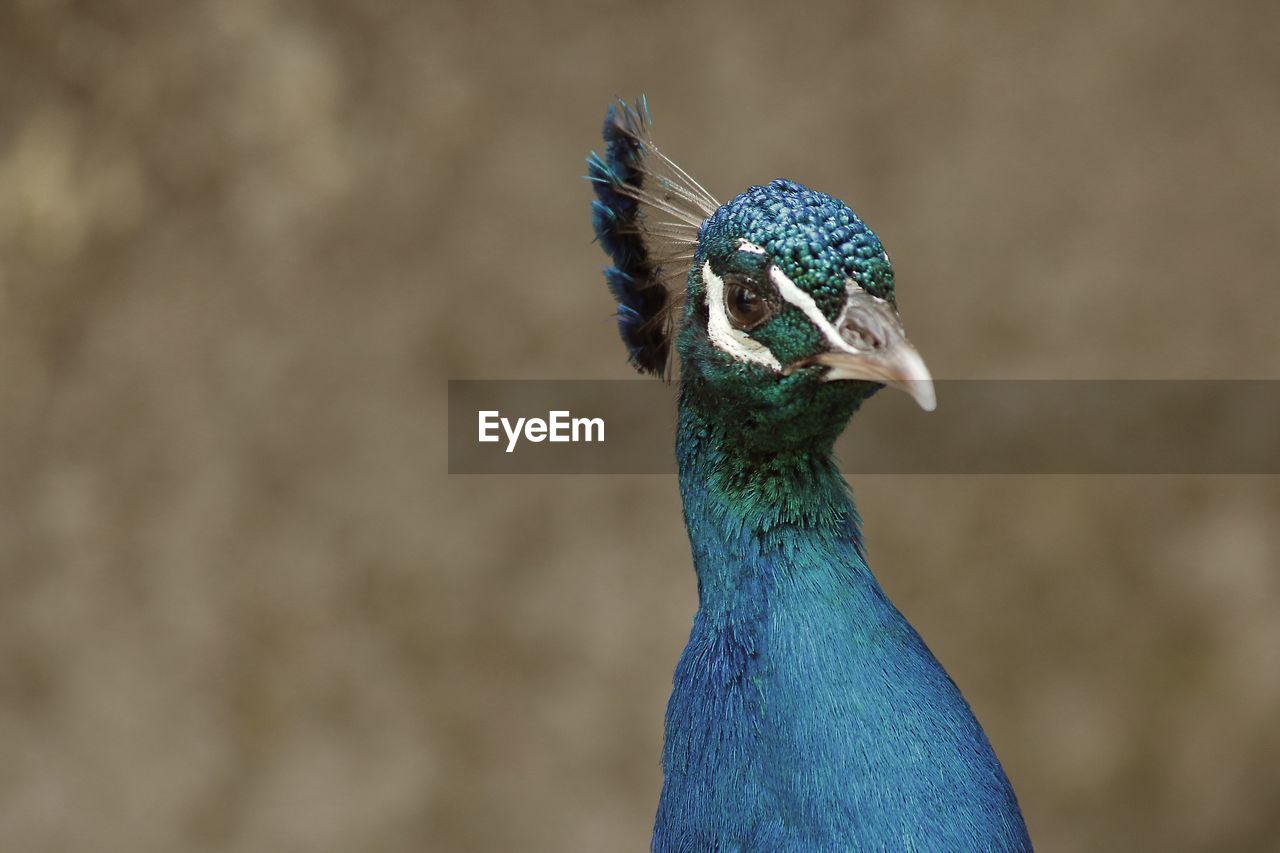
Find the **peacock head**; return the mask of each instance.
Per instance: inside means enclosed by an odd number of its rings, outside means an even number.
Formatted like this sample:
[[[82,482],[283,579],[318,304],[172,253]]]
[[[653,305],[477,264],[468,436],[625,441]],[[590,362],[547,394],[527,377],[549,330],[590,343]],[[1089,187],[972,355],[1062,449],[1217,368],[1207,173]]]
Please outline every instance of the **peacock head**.
[[[862,400],[886,384],[906,391],[927,411],[935,407],[933,383],[922,359],[907,338],[897,312],[892,265],[877,236],[841,201],[785,179],[750,188],[723,206],[653,145],[647,108],[642,98],[636,105],[611,107],[605,125],[606,157],[589,157],[590,178],[595,185],[594,219],[598,237],[615,262],[605,275],[618,302],[620,331],[639,370],[665,374],[671,339],[675,338],[686,395],[701,396],[734,421],[751,424],[753,433],[805,441],[814,431],[835,434]],[[683,311],[677,311],[680,278],[684,280]]]

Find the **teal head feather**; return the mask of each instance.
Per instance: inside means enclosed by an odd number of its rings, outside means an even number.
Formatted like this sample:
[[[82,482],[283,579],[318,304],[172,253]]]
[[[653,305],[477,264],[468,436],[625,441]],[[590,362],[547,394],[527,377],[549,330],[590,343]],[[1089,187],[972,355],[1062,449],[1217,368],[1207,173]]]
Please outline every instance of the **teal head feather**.
[[[743,425],[742,440],[763,450],[769,445],[829,446],[859,403],[886,382],[910,390],[925,408],[933,407],[932,383],[923,362],[906,338],[897,314],[892,265],[877,236],[841,201],[788,180],[775,180],[764,186],[752,187],[715,211],[701,228],[689,274],[678,348],[685,388],[690,394],[708,395],[742,415],[733,422]]]

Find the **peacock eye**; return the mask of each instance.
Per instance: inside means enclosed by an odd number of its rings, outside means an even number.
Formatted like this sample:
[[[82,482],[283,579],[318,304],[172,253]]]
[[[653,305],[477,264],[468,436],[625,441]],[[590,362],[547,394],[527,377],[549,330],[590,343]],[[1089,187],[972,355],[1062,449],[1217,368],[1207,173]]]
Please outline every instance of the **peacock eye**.
[[[725,302],[728,315],[735,326],[741,330],[748,331],[760,325],[772,313],[771,306],[754,291],[739,283],[727,281],[725,291]]]

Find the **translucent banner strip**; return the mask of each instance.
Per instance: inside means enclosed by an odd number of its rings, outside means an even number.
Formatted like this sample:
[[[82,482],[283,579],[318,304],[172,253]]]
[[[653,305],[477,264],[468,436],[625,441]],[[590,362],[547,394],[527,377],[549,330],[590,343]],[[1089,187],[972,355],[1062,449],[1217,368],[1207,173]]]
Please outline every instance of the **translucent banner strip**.
[[[836,445],[841,470],[853,474],[1224,474],[1280,475],[1280,380],[945,380],[937,383],[938,410],[925,414],[904,394],[884,390],[866,402]],[[449,470],[451,474],[674,474],[673,444],[679,385],[650,381],[523,381],[461,380],[449,382]]]

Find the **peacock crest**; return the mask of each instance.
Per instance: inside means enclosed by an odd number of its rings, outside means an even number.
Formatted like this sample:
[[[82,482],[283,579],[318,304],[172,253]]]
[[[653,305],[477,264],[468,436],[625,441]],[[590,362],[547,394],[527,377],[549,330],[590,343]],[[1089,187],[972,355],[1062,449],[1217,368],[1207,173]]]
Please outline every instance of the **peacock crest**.
[[[684,289],[680,286],[693,263],[703,225],[721,205],[703,186],[653,144],[652,122],[646,99],[642,95],[634,106],[621,100],[608,107],[603,131],[605,154],[590,153],[587,172],[597,197],[592,204],[594,233],[614,264],[604,272],[607,283],[617,303],[619,329],[633,365],[642,372],[667,378],[672,344],[673,323]]]

